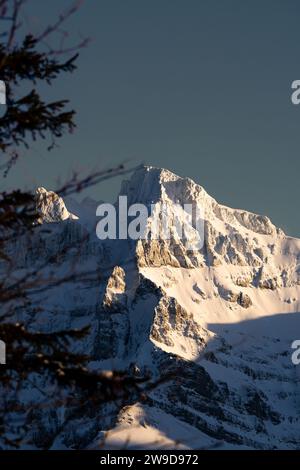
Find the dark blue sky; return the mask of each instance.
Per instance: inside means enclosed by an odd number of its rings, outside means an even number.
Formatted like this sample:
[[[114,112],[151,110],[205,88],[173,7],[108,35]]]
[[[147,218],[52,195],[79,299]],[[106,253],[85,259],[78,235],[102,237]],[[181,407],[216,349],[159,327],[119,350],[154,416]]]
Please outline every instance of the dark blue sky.
[[[67,178],[73,169],[86,172],[116,164],[126,159],[169,168],[180,175],[192,177],[220,202],[267,215],[291,235],[300,236],[300,220],[298,214],[300,190],[299,180],[300,168],[300,106],[291,105],[291,81],[300,78],[300,1],[293,0],[86,0],[82,8],[66,25],[76,42],[80,33],[93,39],[88,48],[81,51],[78,71],[59,80],[54,87],[44,90],[49,98],[69,98],[73,107],[77,110],[77,132],[61,139],[59,148],[48,154],[42,145],[38,145],[11,171],[9,183],[30,186],[42,185],[55,190],[57,177]],[[63,8],[71,3],[66,0],[53,0],[49,2],[29,0],[27,11],[28,21],[38,29],[40,23],[46,25]],[[117,193],[120,181],[115,179],[89,191],[91,195],[99,199],[112,199]]]

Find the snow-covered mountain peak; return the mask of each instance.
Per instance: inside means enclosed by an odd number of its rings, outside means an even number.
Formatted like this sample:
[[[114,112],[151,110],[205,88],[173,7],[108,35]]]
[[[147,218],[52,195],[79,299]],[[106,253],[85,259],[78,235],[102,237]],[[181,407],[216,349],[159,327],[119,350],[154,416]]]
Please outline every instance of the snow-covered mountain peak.
[[[282,246],[287,239],[281,229],[275,227],[267,216],[255,214],[245,210],[233,209],[220,204],[206,192],[204,188],[189,178],[182,178],[168,170],[154,167],[142,166],[135,171],[130,180],[123,183],[120,194],[128,197],[128,205],[137,203],[146,205],[149,211],[151,205],[151,214],[148,219],[148,232],[151,232],[153,218],[161,212],[161,203],[167,211],[167,225],[171,235],[170,239],[157,241],[152,239],[140,240],[137,245],[137,256],[140,266],[155,266],[168,265],[185,267],[214,266],[224,264],[229,264],[241,266],[248,266],[254,269],[253,276],[258,268],[265,264],[272,272],[275,261],[274,254],[282,252]],[[204,242],[201,248],[191,251],[183,241],[177,235],[174,221],[178,215],[181,221],[185,219],[185,204],[191,205],[199,210],[203,231],[202,237]],[[179,210],[175,206],[183,208],[183,212]]]
[[[184,178],[177,175],[166,169],[149,166],[141,166],[135,171],[130,180],[124,181],[121,188],[120,195],[126,195],[128,198],[128,204],[141,203],[148,206],[159,202],[163,202],[171,204],[197,204],[202,210],[205,220],[210,223],[219,222],[232,227],[240,231],[246,230],[267,235],[274,235],[282,232],[274,226],[268,217],[262,215],[258,215],[244,210],[230,208],[218,203],[215,199],[208,194],[204,188],[189,178]]]
[[[194,182],[189,178],[183,178],[166,169],[142,165],[133,174],[130,180],[124,181],[121,188],[120,195],[127,195],[129,204],[137,203],[142,203],[147,205],[155,203],[168,198],[173,202],[182,204],[194,201],[201,196],[201,199],[206,199],[213,203],[213,200],[202,187]]]
[[[74,220],[79,218],[77,216],[69,212],[66,207],[63,199],[54,192],[52,191],[48,191],[43,187],[37,187],[35,196],[36,202],[36,208],[39,215],[39,223],[46,223],[59,222],[68,219]]]

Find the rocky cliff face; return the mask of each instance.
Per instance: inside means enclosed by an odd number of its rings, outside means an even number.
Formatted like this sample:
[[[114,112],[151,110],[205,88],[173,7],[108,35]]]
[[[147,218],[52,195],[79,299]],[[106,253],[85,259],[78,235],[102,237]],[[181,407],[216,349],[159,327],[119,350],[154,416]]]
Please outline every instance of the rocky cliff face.
[[[100,410],[88,417],[84,413],[77,419],[85,425],[76,426],[71,422],[48,443],[51,448],[73,447],[79,444],[83,447],[93,447],[103,439],[103,431],[119,432],[134,448],[136,437],[130,430],[130,423],[147,429],[150,436],[160,431],[169,437],[168,447],[176,447],[175,440],[188,448],[218,446],[225,448],[298,448],[300,435],[299,402],[299,370],[292,364],[290,346],[300,328],[299,302],[300,240],[288,237],[266,217],[228,208],[219,204],[190,179],[179,177],[166,170],[144,167],[134,174],[130,181],[124,183],[119,194],[128,196],[128,204],[139,203],[157,207],[162,202],[172,209],[173,205],[192,203],[202,207],[204,222],[204,244],[198,251],[190,251],[171,229],[172,236],[169,240],[107,241],[101,242],[69,213],[63,201],[51,192],[39,190],[37,200],[42,224],[47,224],[47,234],[39,227],[20,263],[18,268],[25,270],[41,259],[57,273],[68,272],[93,273],[78,283],[49,288],[42,313],[21,312],[18,317],[34,328],[45,331],[90,325],[92,330],[79,347],[81,351],[92,356],[93,367],[126,369],[133,366],[138,373],[150,370],[153,377],[159,377],[162,371],[170,373],[170,379],[151,392],[144,404],[124,410],[112,421],[101,425]],[[35,419],[48,437],[60,420],[58,410]],[[41,446],[35,433],[34,445]],[[143,446],[150,446],[146,435]]]
[[[47,191],[44,187],[40,187],[36,189],[36,195],[35,195],[37,211],[39,215],[39,222],[43,223],[59,222],[68,219],[75,220],[79,218],[67,210],[64,202],[62,198],[52,191]]]

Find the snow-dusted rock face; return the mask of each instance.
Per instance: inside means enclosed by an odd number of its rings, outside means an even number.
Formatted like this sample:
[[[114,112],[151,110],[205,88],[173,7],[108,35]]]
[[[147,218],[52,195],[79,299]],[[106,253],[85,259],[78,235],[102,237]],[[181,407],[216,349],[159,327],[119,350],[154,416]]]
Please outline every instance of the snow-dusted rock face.
[[[274,250],[274,241],[280,247],[280,241],[284,236],[283,232],[275,227],[267,217],[250,213],[246,211],[231,209],[219,204],[201,187],[188,178],[181,178],[166,170],[147,167],[137,171],[129,182],[122,183],[121,194],[128,197],[129,205],[138,202],[150,207],[151,204],[157,205],[161,203],[171,208],[176,204],[193,204],[200,208],[204,219],[204,247],[199,251],[189,251],[183,242],[172,237],[159,243],[155,240],[147,241],[140,241],[137,246],[137,255],[140,266],[156,266],[168,264],[175,267],[197,267],[209,264],[216,266],[224,264],[259,267],[271,262],[275,255]],[[171,235],[173,229],[170,218],[170,228]]]
[[[90,355],[95,368],[134,369],[138,375],[150,371],[155,379],[163,373],[169,374],[169,379],[151,392],[144,403],[130,404],[109,422],[102,423],[101,410],[96,410],[93,416],[76,417],[76,422],[69,421],[60,433],[60,410],[45,412],[33,421],[32,432],[33,446],[41,447],[35,427],[44,431],[49,448],[77,447],[98,448],[107,429],[117,433],[122,444],[129,442],[129,447],[150,447],[151,436],[164,436],[169,447],[203,448],[212,447],[244,449],[298,448],[300,436],[299,401],[299,368],[292,364],[290,346],[300,330],[299,298],[300,288],[300,240],[288,237],[266,217],[221,206],[201,187],[188,178],[181,178],[166,170],[144,166],[122,185],[120,195],[128,195],[128,203],[158,204],[163,202],[171,207],[175,203],[197,203],[204,209],[204,246],[196,252],[190,252],[179,239],[144,241],[99,241],[92,232],[88,232],[86,220],[73,220],[60,197],[39,189],[37,201],[43,222],[60,222],[51,225],[51,233],[46,234],[38,227],[26,256],[18,266],[23,269],[49,259],[49,265],[55,272],[92,273],[92,277],[86,276],[79,282],[56,286],[48,290],[41,314],[22,312],[17,317],[38,330],[47,331],[90,325],[90,332],[76,350]],[[83,205],[77,212],[84,214]],[[95,204],[89,200],[88,208]]]
[[[40,187],[36,189],[36,205],[37,211],[39,215],[39,222],[41,223],[46,222],[44,223],[59,222],[68,219],[76,220],[78,217],[68,211],[62,198],[52,191],[47,191],[44,187]]]
[[[103,307],[110,311],[115,310],[117,311],[123,308],[126,308],[127,298],[125,293],[126,289],[125,278],[125,274],[124,269],[118,266],[115,266],[112,273],[108,279],[106,288],[103,300]]]

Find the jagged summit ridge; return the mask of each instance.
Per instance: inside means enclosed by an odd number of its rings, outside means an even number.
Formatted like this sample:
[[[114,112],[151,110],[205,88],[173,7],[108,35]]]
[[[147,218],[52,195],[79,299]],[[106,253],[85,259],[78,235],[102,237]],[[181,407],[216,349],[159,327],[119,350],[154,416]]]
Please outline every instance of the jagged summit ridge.
[[[169,213],[168,226],[171,236],[170,240],[139,240],[137,244],[137,257],[141,266],[153,266],[168,265],[186,267],[214,266],[224,264],[230,264],[242,266],[250,266],[255,269],[260,267],[264,264],[272,265],[275,251],[282,252],[282,246],[287,238],[282,231],[273,224],[268,217],[243,210],[230,208],[219,203],[206,192],[204,188],[189,178],[183,178],[165,169],[146,166],[142,166],[135,171],[130,180],[123,183],[120,194],[128,196],[128,204],[142,203],[148,207],[152,206],[152,215],[149,211],[148,226],[149,228],[154,215],[160,212],[161,203],[168,208]],[[190,203],[200,209],[204,227],[203,246],[193,251],[189,250],[183,242],[174,235],[174,217],[175,205],[183,206]],[[184,221],[184,212],[182,212],[179,219]],[[270,272],[274,268],[270,266]]]
[[[68,211],[65,205],[64,200],[53,191],[48,191],[43,187],[38,187],[35,194],[36,208],[39,215],[39,223],[50,223],[63,221],[68,219],[75,220],[79,218]]]
[[[205,219],[209,221],[213,218],[219,219],[220,221],[231,225],[238,229],[245,228],[254,232],[269,235],[273,235],[282,231],[276,228],[267,216],[255,214],[248,211],[237,209],[233,209],[218,203],[215,199],[208,194],[204,188],[187,177],[183,178],[166,169],[149,166],[141,166],[135,171],[130,180],[124,181],[121,188],[120,195],[127,195],[129,204],[139,203],[143,203],[147,205],[154,204],[160,201],[181,204],[195,203],[203,208],[205,215]]]

